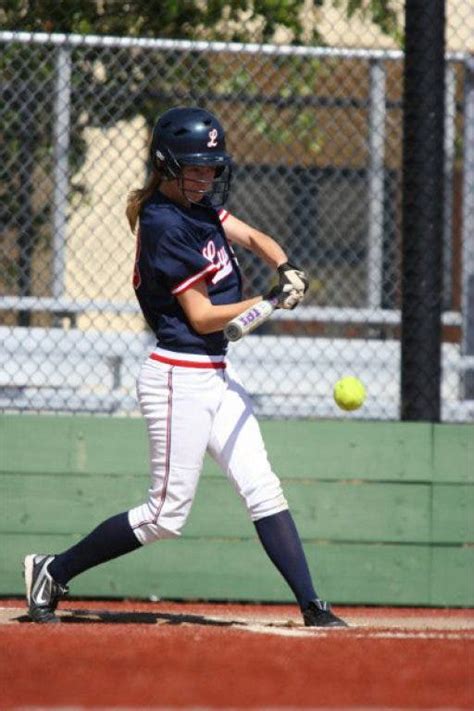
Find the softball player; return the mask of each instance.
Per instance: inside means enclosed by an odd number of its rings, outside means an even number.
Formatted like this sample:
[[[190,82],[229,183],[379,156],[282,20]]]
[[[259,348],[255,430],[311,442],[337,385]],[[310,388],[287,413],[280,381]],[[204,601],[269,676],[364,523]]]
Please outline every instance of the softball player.
[[[249,397],[226,358],[227,341],[222,331],[227,322],[261,300],[262,296],[241,300],[241,278],[232,243],[250,250],[278,272],[279,284],[270,292],[280,308],[294,308],[303,299],[307,286],[306,274],[289,263],[285,253],[275,240],[235,218],[222,207],[230,189],[231,159],[225,148],[224,130],[214,115],[200,108],[173,108],[162,115],[155,126],[151,144],[152,172],[144,188],[130,194],[126,213],[132,230],[138,237],[133,283],[145,319],[157,338],[157,345],[141,368],[137,384],[138,400],[148,428],[150,447],[151,485],[146,503],[106,520],[78,544],[57,555],[30,554],[25,558],[24,569],[30,619],[44,624],[60,621],[54,613],[58,602],[68,591],[67,582],[87,569],[160,539],[180,536],[191,508],[206,451],[217,461],[246,506],[263,547],[292,590],[298,602],[306,626],[346,626],[316,594],[299,537],[279,481],[271,467]]]

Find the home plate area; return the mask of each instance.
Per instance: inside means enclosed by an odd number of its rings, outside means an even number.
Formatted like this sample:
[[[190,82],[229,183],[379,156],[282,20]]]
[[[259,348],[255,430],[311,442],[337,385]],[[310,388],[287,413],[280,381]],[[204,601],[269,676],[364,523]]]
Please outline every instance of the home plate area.
[[[348,622],[350,628],[305,628],[296,607],[288,605],[258,605],[246,604],[169,602],[69,600],[63,603],[57,613],[63,624],[117,624],[206,626],[237,629],[251,633],[261,633],[295,637],[316,634],[320,636],[338,634],[360,637],[377,637],[474,638],[474,609],[393,608],[371,607],[337,608],[336,612]],[[3,600],[0,605],[0,624],[15,624],[30,623],[26,609],[21,600]]]

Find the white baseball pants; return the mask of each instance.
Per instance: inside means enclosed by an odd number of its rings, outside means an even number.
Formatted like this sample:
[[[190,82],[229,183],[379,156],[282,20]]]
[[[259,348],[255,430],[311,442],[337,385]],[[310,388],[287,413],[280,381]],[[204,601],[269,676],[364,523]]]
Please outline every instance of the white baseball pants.
[[[275,514],[288,508],[278,477],[272,471],[257,420],[254,415],[250,398],[230,367],[224,368],[222,358],[178,354],[158,349],[142,365],[137,384],[137,390],[140,407],[148,428],[150,447],[151,485],[147,502],[129,511],[129,521],[139,541],[144,544],[160,539],[179,536],[190,512],[203,464],[206,451],[216,460],[244,502],[253,521]]]

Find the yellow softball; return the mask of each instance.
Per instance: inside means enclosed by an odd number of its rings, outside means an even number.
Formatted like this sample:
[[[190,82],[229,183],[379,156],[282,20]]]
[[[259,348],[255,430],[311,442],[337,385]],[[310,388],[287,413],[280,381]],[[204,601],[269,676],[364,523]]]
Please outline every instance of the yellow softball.
[[[364,401],[366,396],[366,391],[364,385],[358,378],[351,376],[346,376],[336,382],[333,393],[335,401],[340,408],[347,411],[351,411],[360,408]]]

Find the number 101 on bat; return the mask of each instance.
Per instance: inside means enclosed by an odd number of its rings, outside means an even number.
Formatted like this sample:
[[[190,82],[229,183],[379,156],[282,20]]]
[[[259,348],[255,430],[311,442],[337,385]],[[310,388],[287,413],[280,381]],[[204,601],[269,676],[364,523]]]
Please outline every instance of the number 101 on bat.
[[[251,332],[269,318],[275,309],[275,301],[263,300],[247,309],[241,314],[230,321],[224,328],[224,335],[231,341],[236,341]]]

